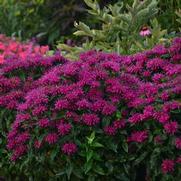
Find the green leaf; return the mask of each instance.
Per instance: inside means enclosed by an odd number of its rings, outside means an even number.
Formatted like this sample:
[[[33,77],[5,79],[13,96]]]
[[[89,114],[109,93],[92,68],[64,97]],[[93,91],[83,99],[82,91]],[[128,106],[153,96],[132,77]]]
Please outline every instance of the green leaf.
[[[124,169],[127,175],[129,175],[129,165],[123,164]]]
[[[83,1],[87,4],[86,5],[95,10],[99,9],[99,6],[97,2],[92,0],[85,0]]]
[[[54,160],[56,156],[59,151],[59,148],[57,147],[51,152],[50,157],[52,161]]]
[[[73,165],[70,163],[69,162],[67,169],[66,167],[66,172],[68,180],[70,180],[71,175],[73,170]]]
[[[94,160],[101,161],[102,161],[101,157],[98,153],[94,152],[93,156]]]
[[[117,153],[117,149],[118,145],[113,143],[112,143],[108,145],[108,147],[111,151],[112,150]]]
[[[91,159],[93,155],[93,150],[91,150],[87,153],[86,157],[86,161],[89,162],[90,158]]]
[[[83,179],[84,178],[82,172],[82,170],[78,169],[73,169],[73,174],[77,177],[81,179]]]
[[[111,122],[109,117],[104,117],[102,120],[102,126],[104,127],[109,125],[110,123]]]
[[[105,173],[103,169],[104,168],[99,167],[101,166],[96,165],[94,169],[94,171],[100,175],[105,175]]]
[[[94,176],[91,175],[88,177],[88,181],[96,181]]]
[[[55,175],[57,176],[61,176],[65,174],[66,173],[65,170],[64,170],[60,171],[60,172]]]
[[[86,32],[79,30],[73,33],[73,34],[77,36],[89,36],[91,35],[86,33]]]
[[[141,163],[146,157],[148,153],[146,152],[144,153],[134,161],[134,165],[137,165]]]
[[[88,144],[92,144],[92,143],[95,138],[95,132],[93,131],[90,136],[91,137],[87,137],[88,141]]]
[[[90,146],[95,147],[103,147],[105,146],[100,143],[96,142],[95,142]]]
[[[84,168],[84,173],[86,174],[92,169],[93,163],[91,159],[89,162],[85,163]]]
[[[116,117],[119,119],[123,118],[122,117],[121,112],[119,111],[116,112]]]
[[[125,141],[122,143],[122,147],[127,154],[128,152],[128,145]]]

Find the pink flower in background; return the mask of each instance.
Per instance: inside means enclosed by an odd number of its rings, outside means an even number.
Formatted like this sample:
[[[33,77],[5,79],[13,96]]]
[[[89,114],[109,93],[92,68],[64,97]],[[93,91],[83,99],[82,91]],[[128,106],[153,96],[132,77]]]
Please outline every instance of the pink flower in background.
[[[161,167],[163,173],[166,174],[170,172],[173,172],[174,170],[174,165],[175,165],[174,161],[169,159],[164,159],[166,160],[163,160]]]
[[[147,26],[143,26],[141,29],[139,34],[144,37],[147,36],[151,35],[151,31],[150,30]]]
[[[0,55],[0,64],[4,63],[4,55]]]
[[[31,58],[36,56],[37,55],[42,55],[47,54],[45,53],[49,51],[49,47],[47,46],[41,46],[37,45],[31,41],[26,43],[19,42],[18,40],[11,38],[7,37],[3,35],[3,36],[0,37],[0,64],[4,63],[6,60],[11,61],[15,58],[15,60],[19,59],[20,58],[21,60],[25,60],[28,58],[26,57],[31,57]]]

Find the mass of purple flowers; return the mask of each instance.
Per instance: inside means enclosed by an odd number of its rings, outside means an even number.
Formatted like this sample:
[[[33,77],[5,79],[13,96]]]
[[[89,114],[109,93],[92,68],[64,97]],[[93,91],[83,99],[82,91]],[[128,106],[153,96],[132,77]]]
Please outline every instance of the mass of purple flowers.
[[[49,153],[54,147],[59,147],[59,153],[71,156],[78,154],[81,150],[81,145],[78,143],[84,144],[92,131],[96,132],[100,138],[99,142],[106,147],[106,139],[116,140],[120,143],[123,136],[126,141],[129,156],[133,155],[140,156],[139,150],[141,145],[144,151],[151,154],[149,151],[159,147],[167,147],[168,149],[158,161],[163,173],[173,173],[175,168],[181,167],[179,162],[181,146],[180,123],[180,109],[181,105],[179,100],[181,93],[181,38],[175,38],[170,46],[164,47],[159,45],[150,50],[133,55],[123,56],[101,52],[91,51],[82,53],[79,60],[74,62],[66,60],[58,54],[51,57],[38,57],[23,63],[17,60],[10,64],[9,61],[2,66],[0,70],[0,106],[9,109],[13,109],[17,110],[16,118],[13,122],[7,138],[7,147],[12,153],[11,160],[16,161],[26,158],[28,152],[33,149],[35,156],[37,152]]]

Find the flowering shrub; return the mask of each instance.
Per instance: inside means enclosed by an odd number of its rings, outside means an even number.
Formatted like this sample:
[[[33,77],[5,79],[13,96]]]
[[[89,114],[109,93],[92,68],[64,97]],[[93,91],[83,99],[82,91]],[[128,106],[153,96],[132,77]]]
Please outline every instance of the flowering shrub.
[[[27,91],[29,91],[37,86],[36,81],[39,77],[51,67],[51,69],[54,65],[66,63],[66,61],[58,52],[51,56],[44,56],[39,53],[32,52],[32,54],[27,52],[27,56],[22,58],[18,53],[20,53],[19,48],[25,46],[17,43],[18,51],[12,52],[12,54],[9,53],[9,57],[4,60],[3,64],[0,64],[0,126],[0,143],[2,148],[1,158],[2,156],[0,170],[5,174],[9,175],[11,171],[17,174],[15,169],[10,167],[8,161],[8,154],[6,149],[4,149],[6,144],[5,138],[16,113],[17,106],[23,101],[23,98]],[[4,42],[6,38],[6,42],[11,41],[10,39],[4,37]],[[4,52],[8,52],[5,48]],[[31,51],[31,46],[28,45],[30,49]],[[7,46],[8,48],[8,43]],[[0,174],[1,176],[1,171]]]
[[[145,177],[151,176],[152,180],[159,179],[170,180],[176,178],[181,178],[180,165],[181,161],[180,156],[180,112],[181,74],[180,76],[181,68],[180,62],[181,54],[181,38],[176,38],[170,47],[156,46],[151,50],[129,56],[119,56],[115,54],[108,54],[101,52],[91,51],[81,54],[79,61],[73,62],[68,61],[63,64],[54,66],[50,65],[50,69],[32,83],[32,88],[28,88],[21,101],[18,101],[16,118],[7,137],[8,141],[7,148],[12,151],[11,159],[16,165],[20,164],[22,168],[28,166],[28,170],[33,170],[30,175],[35,178],[58,177],[62,179],[71,179],[74,177],[81,179],[87,178],[96,180],[100,178],[126,180],[135,178],[136,174],[135,169],[139,169],[143,165],[145,172]]]
[[[2,64],[5,60],[9,59],[13,60],[11,59],[21,58],[21,60],[25,60],[28,57],[33,57],[37,55],[37,54],[42,55],[44,55],[49,49],[49,47],[47,46],[42,46],[36,45],[32,42],[22,43],[18,41],[12,39],[2,34],[0,34],[0,64]]]

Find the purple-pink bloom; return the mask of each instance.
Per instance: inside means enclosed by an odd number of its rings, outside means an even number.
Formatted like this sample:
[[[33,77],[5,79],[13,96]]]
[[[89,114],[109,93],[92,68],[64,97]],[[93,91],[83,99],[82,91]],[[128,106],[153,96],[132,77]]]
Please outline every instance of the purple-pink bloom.
[[[58,140],[58,135],[55,133],[50,133],[45,137],[45,141],[50,144],[53,144],[57,142]]]
[[[163,173],[166,174],[170,172],[173,172],[174,170],[174,165],[175,165],[174,161],[169,159],[166,159],[162,161],[162,163],[161,168]]]
[[[139,36],[144,36],[142,37],[147,36],[151,35],[151,31],[150,30],[147,26],[143,26],[141,29],[139,34],[141,35]]]
[[[93,126],[99,123],[100,122],[100,118],[95,114],[93,114],[89,113],[91,114],[86,113],[88,114],[83,114],[82,119],[82,120],[85,124],[89,126]]]
[[[172,134],[175,134],[178,128],[178,123],[175,121],[171,121],[173,122],[167,123],[164,125],[164,130],[165,128],[166,133],[174,135]]]
[[[62,123],[60,124],[59,124],[57,128],[58,128],[58,132],[61,136],[68,135],[66,134],[70,133],[72,127],[70,123]]]
[[[117,132],[115,127],[111,126],[106,126],[105,128],[104,126],[104,131],[107,135],[112,136],[114,136],[116,133]]]
[[[55,109],[60,110],[68,108],[69,104],[68,100],[64,99],[59,99],[55,104]]]
[[[45,118],[44,119],[40,119],[38,122],[38,124],[41,128],[45,128],[49,126],[50,122],[49,119]]]
[[[148,137],[148,131],[137,131],[133,132],[129,138],[129,141],[141,143],[145,141]]]
[[[69,156],[75,154],[77,151],[77,145],[73,143],[66,143],[61,147],[63,148],[61,148],[63,153],[69,155]]]

